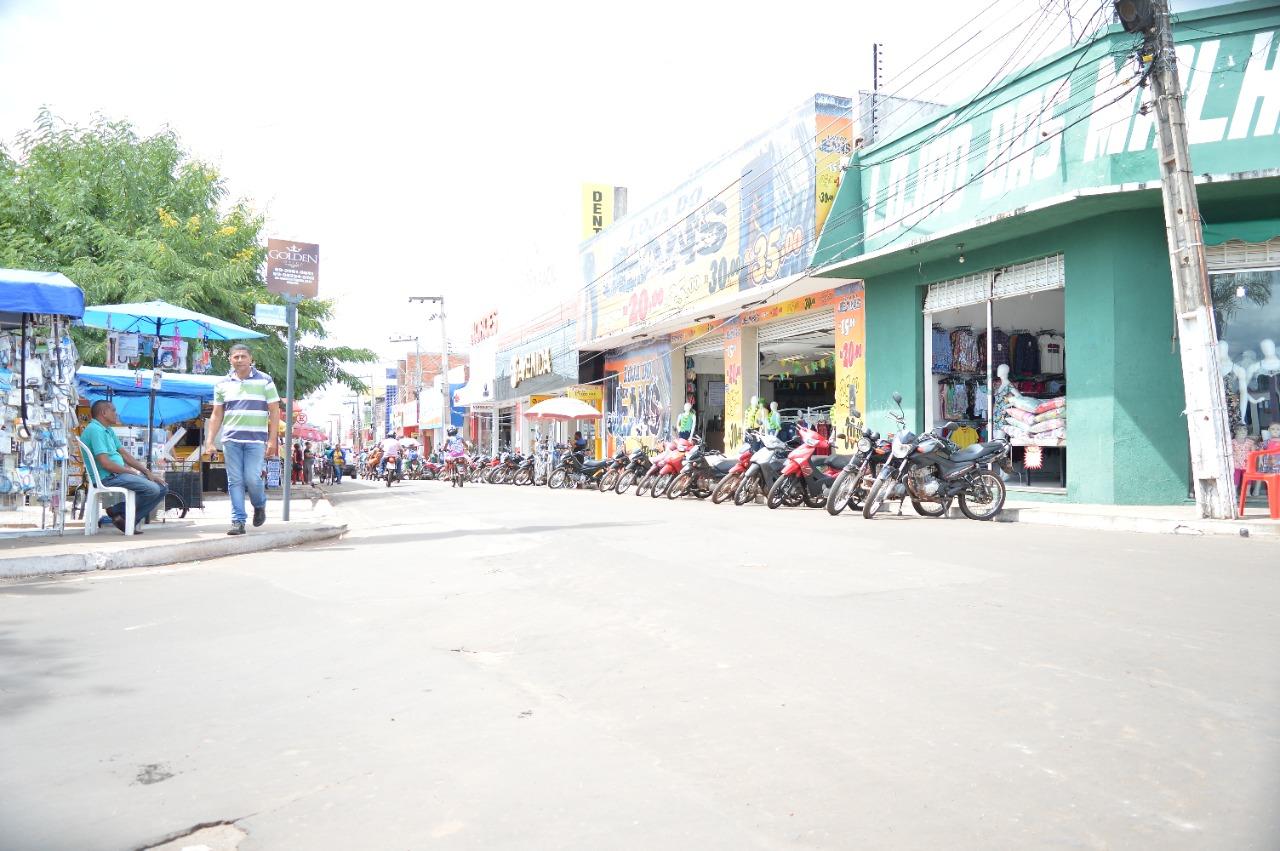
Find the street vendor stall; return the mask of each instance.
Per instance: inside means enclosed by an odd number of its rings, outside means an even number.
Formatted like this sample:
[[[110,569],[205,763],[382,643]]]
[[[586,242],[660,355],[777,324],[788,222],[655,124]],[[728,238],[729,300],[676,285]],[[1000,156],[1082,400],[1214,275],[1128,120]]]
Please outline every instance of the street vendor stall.
[[[84,313],[84,296],[79,287],[59,273],[0,269],[0,536],[62,533],[65,525],[70,435],[76,403],[75,372],[79,355],[69,333],[71,322]]]

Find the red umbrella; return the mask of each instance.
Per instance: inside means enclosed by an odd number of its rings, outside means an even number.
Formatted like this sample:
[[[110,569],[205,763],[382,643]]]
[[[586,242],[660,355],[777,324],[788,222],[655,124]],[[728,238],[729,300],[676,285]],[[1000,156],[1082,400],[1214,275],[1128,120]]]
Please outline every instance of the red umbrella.
[[[305,441],[320,442],[327,440],[327,435],[314,426],[307,424],[295,424],[291,433],[295,439],[300,439]]]

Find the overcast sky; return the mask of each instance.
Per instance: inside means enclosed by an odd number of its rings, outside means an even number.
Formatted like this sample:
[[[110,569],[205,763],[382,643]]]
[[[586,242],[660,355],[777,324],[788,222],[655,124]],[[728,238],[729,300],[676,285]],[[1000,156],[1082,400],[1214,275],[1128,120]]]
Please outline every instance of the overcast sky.
[[[322,244],[322,293],[338,300],[332,338],[392,355],[405,349],[386,340],[392,334],[419,333],[437,349],[438,326],[426,326],[427,308],[405,303],[412,294],[445,294],[455,342],[473,318],[493,306],[512,319],[547,299],[546,267],[573,267],[581,229],[580,184],[589,180],[630,187],[632,210],[660,197],[701,166],[740,145],[816,92],[849,95],[871,86],[871,41],[884,43],[888,91],[952,103],[980,85],[1019,42],[1033,41],[1039,53],[1068,44],[1067,2],[1077,31],[1105,0],[1026,0],[817,3],[692,2],[511,4],[409,4],[223,0],[217,3],[0,0],[0,138],[12,139],[44,104],[69,121],[83,122],[94,112],[134,121],[144,132],[169,124],[194,154],[219,166],[234,193],[268,212],[270,235]],[[979,13],[968,47],[932,48]],[[1047,17],[1049,24],[1029,39],[1030,25],[993,47],[977,50],[1010,28]]]

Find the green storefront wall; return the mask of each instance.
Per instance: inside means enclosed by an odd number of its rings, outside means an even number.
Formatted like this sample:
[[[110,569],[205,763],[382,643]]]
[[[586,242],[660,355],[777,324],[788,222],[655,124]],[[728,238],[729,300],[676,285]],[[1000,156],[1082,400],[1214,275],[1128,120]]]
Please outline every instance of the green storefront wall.
[[[893,391],[902,392],[909,425],[923,427],[923,295],[928,283],[1059,253],[1064,254],[1068,439],[1067,494],[1058,498],[1072,502],[1110,504],[1177,504],[1187,499],[1189,467],[1180,359],[1172,340],[1173,306],[1163,225],[1160,210],[1141,209],[1103,215],[966,253],[966,264],[961,268],[953,258],[866,280],[869,423],[886,431]]]

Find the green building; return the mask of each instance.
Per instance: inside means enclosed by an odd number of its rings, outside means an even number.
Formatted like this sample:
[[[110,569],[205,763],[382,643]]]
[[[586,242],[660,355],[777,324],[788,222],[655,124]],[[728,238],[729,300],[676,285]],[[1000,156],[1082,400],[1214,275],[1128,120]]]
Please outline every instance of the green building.
[[[1141,39],[1114,26],[1094,42],[1048,57],[935,118],[856,151],[847,166],[813,261],[819,276],[865,280],[868,421],[884,427],[892,393],[899,390],[916,429],[956,419],[982,432],[1007,433],[1013,441],[1023,495],[1085,503],[1168,504],[1190,498],[1190,459],[1161,194],[1152,97],[1137,52]],[[1219,353],[1238,454],[1280,436],[1280,185],[1280,4],[1250,0],[1176,15],[1174,27],[1219,334]],[[1011,391],[999,379],[999,364],[1008,363]]]

